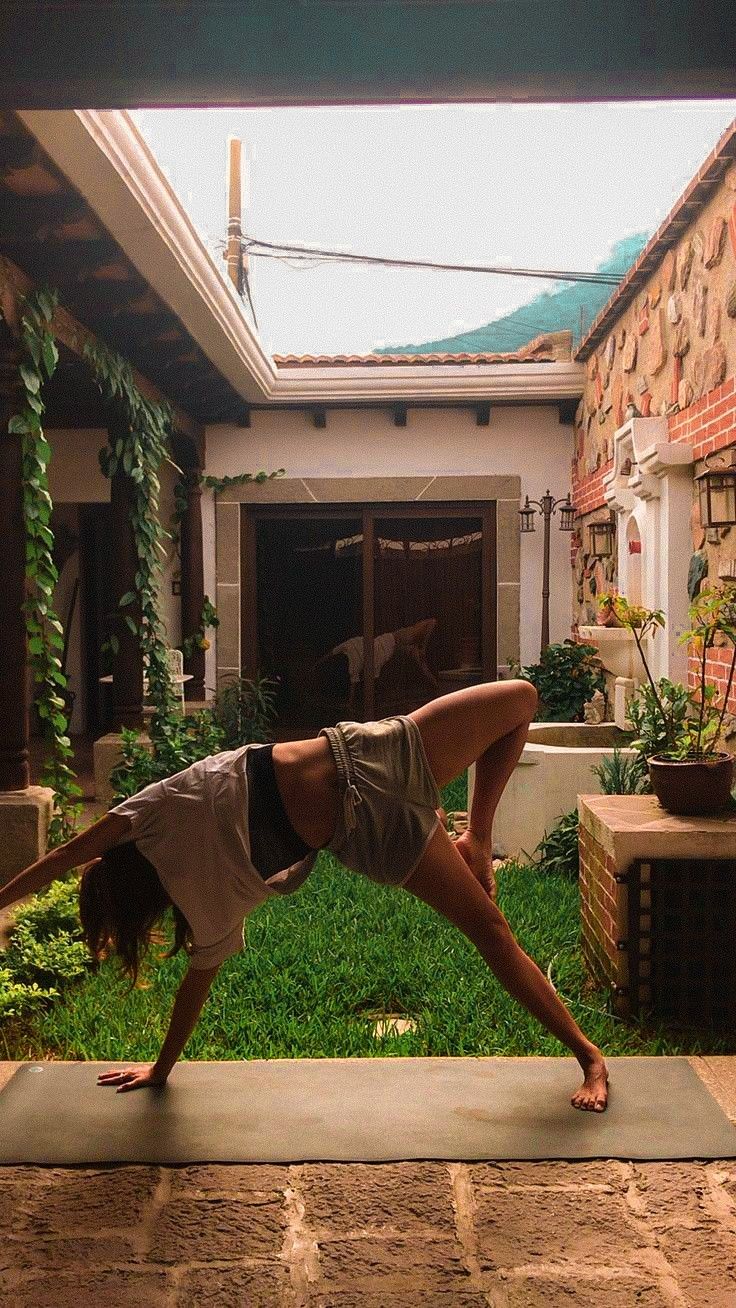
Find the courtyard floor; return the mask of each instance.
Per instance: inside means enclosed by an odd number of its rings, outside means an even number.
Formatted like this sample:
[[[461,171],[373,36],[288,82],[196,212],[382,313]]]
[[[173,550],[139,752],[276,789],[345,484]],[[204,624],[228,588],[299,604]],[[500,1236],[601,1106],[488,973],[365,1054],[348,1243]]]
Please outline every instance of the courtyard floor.
[[[565,1162],[198,1165],[180,1168],[136,1166],[54,1168],[0,1167],[0,1217],[5,1235],[0,1247],[0,1302],[16,1308],[78,1308],[104,1303],[109,1308],[204,1308],[470,1308],[718,1308],[736,1306],[736,1160],[683,1163]],[[736,1125],[736,1057],[708,1057],[689,1060]],[[10,1078],[17,1064],[0,1063],[0,1087]]]

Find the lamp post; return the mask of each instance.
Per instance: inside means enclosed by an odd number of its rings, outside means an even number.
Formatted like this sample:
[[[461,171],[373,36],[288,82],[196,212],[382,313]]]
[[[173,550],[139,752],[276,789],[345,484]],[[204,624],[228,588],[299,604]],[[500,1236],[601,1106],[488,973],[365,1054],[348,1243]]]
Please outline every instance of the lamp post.
[[[560,530],[570,532],[574,529],[575,510],[568,493],[564,499],[554,499],[548,490],[540,501],[532,501],[526,496],[524,507],[520,511],[520,529],[523,534],[535,531],[534,517],[536,508],[542,513],[544,524],[544,545],[543,568],[541,643],[540,658],[549,642],[550,521],[560,506]]]

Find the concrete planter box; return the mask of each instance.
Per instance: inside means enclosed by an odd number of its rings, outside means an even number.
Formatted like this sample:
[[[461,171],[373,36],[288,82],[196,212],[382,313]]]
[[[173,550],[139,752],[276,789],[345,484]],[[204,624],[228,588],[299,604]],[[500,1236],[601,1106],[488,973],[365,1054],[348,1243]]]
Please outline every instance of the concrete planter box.
[[[582,723],[531,723],[527,744],[502,796],[494,820],[494,849],[503,856],[530,855],[543,837],[556,823],[560,816],[576,808],[579,794],[600,793],[600,786],[592,769],[618,745],[623,756],[633,756],[636,751],[620,746],[625,735],[612,723],[590,725]],[[475,772],[474,766],[469,772],[469,808],[472,801]]]

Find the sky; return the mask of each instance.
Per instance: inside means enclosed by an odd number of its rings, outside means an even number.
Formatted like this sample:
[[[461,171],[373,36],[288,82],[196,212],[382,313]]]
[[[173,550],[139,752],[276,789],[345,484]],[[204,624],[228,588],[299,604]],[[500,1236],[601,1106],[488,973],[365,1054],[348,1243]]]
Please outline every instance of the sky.
[[[736,117],[736,100],[577,104],[291,108],[136,111],[134,118],[190,216],[219,261],[226,232],[225,170],[228,135],[241,137],[245,159],[243,229],[255,237],[391,257],[592,272],[621,237],[656,230],[725,129]],[[553,281],[479,274],[330,265],[297,268],[271,259],[252,259],[250,279],[261,341],[267,353],[364,353],[383,346],[419,343],[479,327],[560,284]]]

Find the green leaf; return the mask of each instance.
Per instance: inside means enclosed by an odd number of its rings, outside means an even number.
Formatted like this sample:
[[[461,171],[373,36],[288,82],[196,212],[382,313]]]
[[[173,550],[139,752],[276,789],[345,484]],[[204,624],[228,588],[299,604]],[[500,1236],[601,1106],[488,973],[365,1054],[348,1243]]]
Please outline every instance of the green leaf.
[[[136,601],[136,594],[132,591],[128,591],[123,595],[119,601],[119,607],[124,607]]]
[[[26,416],[22,413],[11,416],[8,426],[8,432],[11,434],[24,434],[30,430]]]
[[[43,359],[48,377],[52,377],[58,362],[58,350],[54,341],[50,335],[45,335],[42,344]]]
[[[40,379],[37,372],[26,364],[21,364],[19,371],[23,380],[26,390],[33,394],[39,393],[40,385]]]

